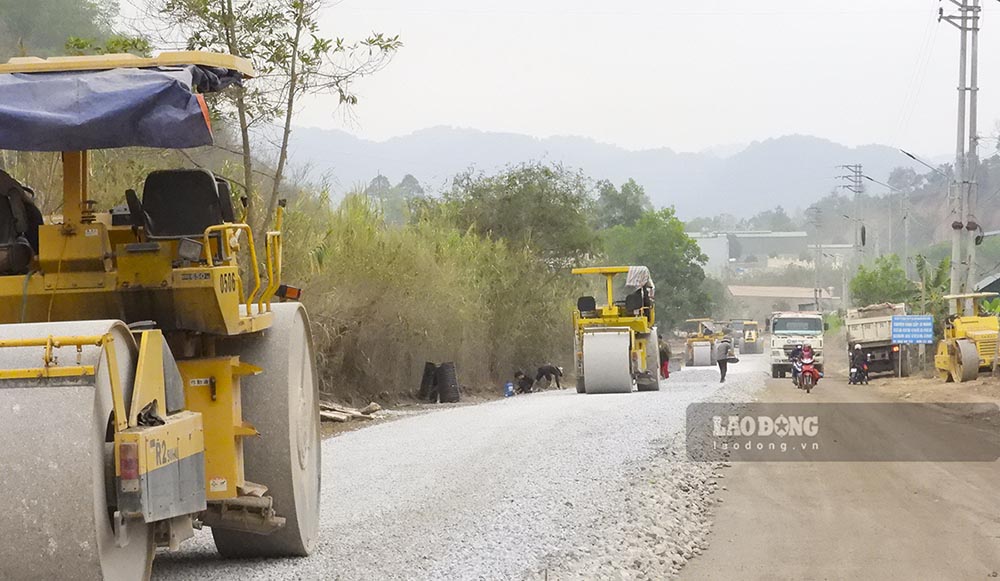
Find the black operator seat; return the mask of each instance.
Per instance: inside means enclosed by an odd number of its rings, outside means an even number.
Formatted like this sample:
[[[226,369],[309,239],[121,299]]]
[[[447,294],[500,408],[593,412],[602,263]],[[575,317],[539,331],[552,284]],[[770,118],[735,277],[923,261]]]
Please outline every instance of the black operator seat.
[[[583,296],[578,298],[577,307],[583,317],[591,317],[595,316],[595,311],[597,310],[596,301],[593,296]]]
[[[151,172],[147,177],[144,185],[142,202],[147,236],[151,239],[201,238],[207,227],[224,223],[226,219],[216,177],[209,171],[201,169],[171,169]],[[229,213],[233,212],[228,194],[225,198],[229,204]]]
[[[640,289],[627,295],[625,299],[625,309],[628,314],[637,314],[643,307],[643,299],[642,290]]]

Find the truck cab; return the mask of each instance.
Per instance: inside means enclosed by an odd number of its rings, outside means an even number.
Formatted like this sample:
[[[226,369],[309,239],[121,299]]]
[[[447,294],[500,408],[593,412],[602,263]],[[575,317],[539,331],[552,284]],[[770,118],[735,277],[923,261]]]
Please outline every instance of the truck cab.
[[[771,332],[770,345],[770,359],[772,378],[782,378],[791,371],[792,366],[789,357],[796,345],[810,345],[814,352],[816,367],[822,372],[824,365],[823,335],[825,327],[822,315],[817,312],[774,312],[769,320]]]

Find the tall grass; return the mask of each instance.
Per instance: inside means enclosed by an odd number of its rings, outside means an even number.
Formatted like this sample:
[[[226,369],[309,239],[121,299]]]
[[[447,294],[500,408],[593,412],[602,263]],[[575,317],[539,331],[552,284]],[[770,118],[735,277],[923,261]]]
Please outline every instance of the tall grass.
[[[285,280],[304,281],[305,300],[313,316],[323,390],[345,399],[394,398],[416,389],[425,361],[455,361],[462,383],[475,390],[499,384],[519,368],[529,369],[545,362],[565,365],[571,358],[572,335],[569,323],[574,287],[566,273],[551,272],[534,254],[455,229],[442,219],[419,220],[402,227],[388,226],[377,208],[367,197],[352,195],[333,210],[324,197],[302,196],[288,209]]]

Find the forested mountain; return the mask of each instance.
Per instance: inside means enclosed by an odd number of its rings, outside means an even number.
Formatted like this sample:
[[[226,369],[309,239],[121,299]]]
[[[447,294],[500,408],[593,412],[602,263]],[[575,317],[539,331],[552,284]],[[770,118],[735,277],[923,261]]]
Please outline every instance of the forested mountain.
[[[540,139],[523,135],[441,127],[435,127],[380,142],[361,139],[343,131],[296,127],[292,137],[293,158],[332,178],[337,193],[362,188],[374,177],[382,174],[395,184],[409,173],[432,192],[440,190],[455,175],[471,167],[488,172],[523,161],[540,160],[581,169],[588,175],[620,184],[631,178],[644,187],[655,206],[674,205],[682,218],[727,213],[745,217],[780,204],[792,211],[817,201],[837,185],[838,165],[862,163],[867,174],[884,181],[895,166],[914,167],[913,162],[891,147],[875,145],[852,148],[813,136],[789,135],[752,143],[744,148],[713,148],[702,153],[679,153],[667,148],[633,151],[579,137],[555,137]]]

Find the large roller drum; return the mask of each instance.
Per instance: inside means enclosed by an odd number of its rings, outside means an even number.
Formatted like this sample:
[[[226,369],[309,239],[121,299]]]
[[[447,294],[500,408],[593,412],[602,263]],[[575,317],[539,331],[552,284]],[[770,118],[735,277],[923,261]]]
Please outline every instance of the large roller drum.
[[[954,370],[952,374],[956,382],[962,382],[975,380],[978,376],[980,359],[976,345],[971,341],[963,339],[958,339],[955,344],[957,357]]]
[[[270,535],[265,536],[213,528],[215,543],[221,555],[235,557],[305,556],[314,548],[319,534],[321,445],[319,422],[318,393],[314,353],[308,318],[304,307],[297,303],[277,303],[272,305],[274,323],[271,328],[255,335],[228,341],[223,349],[230,354],[239,355],[241,360],[264,369],[261,375],[242,377],[242,407],[244,419],[254,425],[261,435],[244,441],[245,476],[247,480],[267,486],[278,515],[287,518],[285,527]]]
[[[70,378],[23,380],[0,380],[0,424],[5,442],[0,447],[0,530],[5,531],[0,546],[0,579],[31,581],[74,580],[135,581],[149,578],[154,546],[152,528],[140,519],[127,521],[128,542],[123,548],[116,545],[112,525],[114,491],[113,440],[109,426],[113,406],[108,361],[99,346],[83,347],[80,364],[95,366],[95,375]],[[0,325],[0,339],[44,338],[50,336],[98,336],[111,333],[127,407],[130,402],[137,348],[127,328],[117,320]],[[0,369],[35,368],[42,366],[42,347],[0,349]],[[76,347],[54,349],[61,367],[76,365]]]
[[[630,359],[630,333],[628,329],[584,333],[583,338],[585,389],[587,394],[602,393],[630,393],[632,389],[632,379]]]
[[[694,343],[691,345],[692,355],[692,366],[709,366],[713,365],[713,343],[707,342],[702,342]]]
[[[647,338],[646,347],[646,376],[641,376],[637,378],[637,387],[638,391],[659,391],[660,387],[660,362],[658,336],[658,330],[654,326]]]

